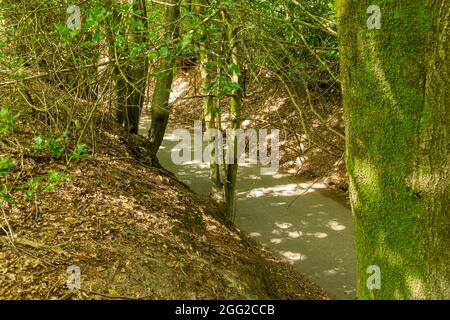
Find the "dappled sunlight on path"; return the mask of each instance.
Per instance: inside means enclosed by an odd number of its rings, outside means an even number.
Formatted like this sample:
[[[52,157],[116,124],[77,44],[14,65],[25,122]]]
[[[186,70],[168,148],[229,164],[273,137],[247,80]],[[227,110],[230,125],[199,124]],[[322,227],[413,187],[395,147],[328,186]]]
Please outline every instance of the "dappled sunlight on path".
[[[265,186],[271,182],[265,178],[253,188],[248,188],[249,180],[241,180],[236,223],[252,237],[279,254],[290,262],[333,296],[340,299],[349,299],[355,297],[356,273],[356,262],[351,215],[349,209],[322,194],[313,188],[307,189],[307,193],[300,187],[293,188],[293,184],[285,177],[287,183],[283,186],[278,184],[282,181],[272,181],[277,185],[271,188]],[[263,190],[273,190],[258,197],[252,196],[258,191]]]
[[[239,168],[238,195],[236,224],[251,237],[278,254],[320,286],[331,296],[340,299],[355,299],[356,290],[356,257],[351,213],[349,209],[319,191],[324,185],[296,181],[288,174],[279,174],[272,176],[260,176],[260,168],[255,165],[248,165]],[[192,161],[183,165],[175,165],[171,160],[171,150],[177,143],[169,129],[162,148],[158,154],[161,164],[167,169],[173,172],[179,179],[187,184],[197,193],[207,195],[210,190],[208,165]]]

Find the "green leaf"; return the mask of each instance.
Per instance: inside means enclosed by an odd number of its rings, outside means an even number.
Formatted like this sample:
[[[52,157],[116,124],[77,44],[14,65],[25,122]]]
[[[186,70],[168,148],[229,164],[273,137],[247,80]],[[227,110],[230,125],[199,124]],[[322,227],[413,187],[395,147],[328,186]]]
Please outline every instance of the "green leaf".
[[[159,49],[159,53],[162,58],[165,58],[169,56],[169,52],[170,53],[168,48],[166,47],[162,47]]]
[[[4,176],[10,173],[11,173],[11,169],[16,165],[16,162],[7,157],[0,157],[0,176]]]
[[[188,33],[184,35],[183,35],[182,39],[181,44],[182,49],[184,49],[191,44],[193,36],[193,33]]]
[[[6,192],[0,192],[0,198],[9,203],[12,203],[13,202],[13,198],[11,194]]]
[[[138,44],[131,49],[130,52],[129,56],[131,57],[135,57],[141,53],[144,49],[146,45],[146,43],[140,43],[142,44]]]
[[[158,52],[154,51],[150,51],[152,52],[148,52],[147,56],[149,60],[156,60],[158,57]]]
[[[36,150],[41,150],[44,144],[44,140],[42,136],[38,136],[34,138],[34,144],[32,146],[33,149]]]

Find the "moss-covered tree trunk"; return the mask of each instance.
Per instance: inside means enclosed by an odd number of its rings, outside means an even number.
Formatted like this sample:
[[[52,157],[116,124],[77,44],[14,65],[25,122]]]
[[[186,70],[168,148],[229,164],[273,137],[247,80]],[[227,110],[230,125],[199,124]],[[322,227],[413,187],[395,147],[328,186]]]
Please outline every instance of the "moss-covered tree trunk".
[[[156,155],[162,143],[170,114],[169,107],[169,102],[174,73],[175,58],[172,51],[167,57],[162,58],[160,67],[157,73],[157,79],[151,103],[151,126],[149,132],[149,140],[150,144],[149,151],[150,157],[152,161],[157,162],[157,158]],[[179,30],[177,21],[180,15],[179,0],[171,0],[166,2],[168,3],[166,11],[166,25],[167,23],[166,37],[167,41],[172,43],[174,47],[174,42],[178,37]]]
[[[206,29],[207,25],[206,24],[201,27],[201,38],[199,42],[200,73],[201,75],[201,92],[205,95],[203,103],[203,114],[206,128],[208,131],[208,144],[211,146],[215,145],[215,147],[210,149],[210,156],[211,160],[210,167],[211,194],[212,198],[220,202],[223,201],[223,186],[220,171],[220,166],[217,157],[220,156],[216,147],[220,147],[216,142],[216,138],[210,130],[219,130],[217,116],[216,108],[214,105],[214,99],[211,92],[211,73],[208,68],[209,60],[208,48],[209,40],[209,36]],[[196,5],[196,10],[199,20],[203,19],[205,0],[197,0]]]
[[[449,120],[449,82],[450,78],[449,35],[450,2],[446,0],[432,1],[395,1],[381,0],[376,3],[380,9],[378,17],[376,7],[369,8],[371,1],[337,0],[343,90],[347,136],[347,164],[351,181],[350,195],[355,223],[358,260],[358,299],[450,299],[450,239]],[[381,285],[378,289],[366,284],[372,280],[366,270],[372,265],[379,266],[381,274]]]
[[[206,29],[207,28],[207,24],[201,26],[201,38],[199,42],[200,72],[202,82],[201,83],[201,90],[203,95],[206,95],[203,99],[203,116],[208,134],[208,146],[216,146],[210,149],[210,155],[211,161],[209,169],[211,185],[211,197],[219,202],[223,202],[223,186],[220,174],[220,165],[217,158],[220,154],[216,147],[223,147],[216,142],[216,137],[211,130],[219,130],[216,108],[211,90],[211,71],[208,69],[209,59],[208,47],[209,43],[209,35]],[[203,19],[205,0],[197,0],[197,8],[196,10],[199,21]]]
[[[236,212],[236,192],[237,184],[238,162],[238,143],[236,135],[236,130],[240,129],[241,125],[241,102],[242,96],[241,81],[238,32],[239,28],[235,28],[232,24],[227,13],[223,11],[223,19],[226,29],[226,33],[230,54],[230,62],[234,67],[231,77],[231,81],[236,88],[232,92],[230,99],[230,127],[232,134],[228,142],[229,146],[229,152],[233,152],[233,162],[228,164],[226,167],[226,175],[224,181],[225,211],[228,219],[232,221],[234,220]]]

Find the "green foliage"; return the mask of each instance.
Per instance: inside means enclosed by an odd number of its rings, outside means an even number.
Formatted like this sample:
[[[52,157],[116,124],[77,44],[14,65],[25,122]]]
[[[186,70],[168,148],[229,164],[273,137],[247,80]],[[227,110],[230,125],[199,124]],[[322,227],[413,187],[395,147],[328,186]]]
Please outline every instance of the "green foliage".
[[[8,174],[11,173],[12,168],[16,165],[16,162],[7,157],[0,157],[0,177]]]
[[[152,61],[156,60],[157,59],[159,55],[157,51],[149,51],[147,54],[148,59]]]
[[[218,97],[222,98],[232,94],[233,91],[241,89],[240,85],[231,81],[229,77],[221,75],[217,75],[209,90],[205,90],[211,92]]]
[[[8,191],[6,184],[2,184],[3,191],[0,191],[0,204],[2,201],[6,201],[7,203],[11,203],[13,202],[13,198],[11,194]]]
[[[33,178],[24,184],[16,185],[12,185],[2,181],[0,192],[0,200],[12,203],[13,201],[11,190],[16,189],[25,191],[24,196],[27,201],[42,192],[52,190],[62,183],[71,179],[71,177],[53,170],[49,170],[47,175]],[[63,154],[64,149],[68,139],[68,132],[64,132],[59,138],[46,138],[42,136],[37,136],[32,147],[34,150],[44,150],[48,152],[55,158],[59,159]],[[0,131],[5,137],[11,129],[15,128],[14,122],[18,115],[12,115],[6,107],[3,107],[0,112]],[[16,162],[8,157],[1,156],[0,159],[0,177],[6,177],[12,173],[12,169],[16,166]],[[87,145],[83,144],[78,144],[74,150],[70,154],[72,158],[82,158],[88,154]]]
[[[4,136],[6,135],[12,130],[16,128],[16,126],[14,122],[19,115],[17,114],[15,115],[11,114],[8,107],[2,107],[0,110],[0,136]]]
[[[70,153],[70,159],[79,159],[87,157],[89,155],[88,146],[85,144],[77,144],[77,145],[74,150]]]
[[[31,147],[33,150],[46,153],[49,156],[55,159],[61,159],[64,155],[68,159],[73,160],[85,158],[89,155],[88,146],[82,143],[77,144],[73,150],[69,147],[69,132],[65,131],[60,136],[54,137],[47,137],[40,135],[34,138],[34,143]]]
[[[77,29],[69,29],[66,24],[61,23],[57,23],[56,25],[55,23],[55,29],[52,34],[54,34],[58,35],[61,41],[61,45],[69,45],[73,43],[73,39],[81,32]]]
[[[31,148],[36,151],[42,151],[46,153],[56,159],[60,159],[65,151],[68,141],[68,132],[66,131],[61,135],[57,137],[47,137],[40,135],[34,138],[34,143]]]
[[[12,115],[7,107],[3,107],[0,111],[0,136],[6,136],[10,131],[16,127],[14,122],[18,115]],[[16,162],[8,157],[3,157],[3,155],[0,159],[0,177],[5,177],[11,173],[13,168],[16,166]],[[0,200],[10,202],[12,201],[12,197],[9,192],[8,184],[2,182],[1,187],[0,196]]]
[[[190,44],[191,45],[193,38],[193,33],[187,33],[182,36],[181,47],[183,50],[187,48]]]
[[[86,10],[87,14],[88,13],[87,17],[82,25],[85,30],[94,29],[98,29],[101,25],[104,22],[111,17],[112,13],[112,12],[108,10],[104,6],[104,5],[98,2],[94,1],[91,2],[91,7]]]
[[[34,177],[25,183],[17,185],[4,183],[1,184],[0,199],[9,203],[13,203],[13,196],[10,191],[14,189],[24,191],[24,199],[29,200],[36,197],[39,194],[43,192],[52,190],[61,184],[72,179],[70,176],[50,169],[47,174],[43,176]],[[0,157],[0,177],[6,176],[12,173],[12,168],[16,166],[16,162],[8,157]],[[81,157],[87,154],[87,145],[80,144],[71,154],[75,157]],[[60,155],[60,149],[53,139],[50,143],[47,139],[47,144],[51,146],[53,154]],[[35,145],[40,145],[44,144],[44,140],[40,137],[36,137]]]
[[[17,186],[16,189],[24,191],[24,196],[25,200],[29,200],[34,198],[40,193],[52,190],[56,187],[64,182],[69,181],[73,178],[72,177],[58,172],[54,170],[49,170],[47,175],[35,177],[24,184]]]
[[[159,50],[159,54],[161,58],[167,58],[169,56],[170,52],[168,48],[166,47],[161,47]]]

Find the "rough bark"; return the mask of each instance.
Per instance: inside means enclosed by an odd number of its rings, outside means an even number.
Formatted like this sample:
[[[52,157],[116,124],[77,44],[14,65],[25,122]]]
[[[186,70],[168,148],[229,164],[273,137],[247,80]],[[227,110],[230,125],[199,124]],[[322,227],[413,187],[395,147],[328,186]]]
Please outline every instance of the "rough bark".
[[[239,86],[238,89],[233,90],[230,100],[230,128],[233,133],[232,141],[230,149],[234,156],[234,162],[227,165],[226,176],[224,180],[225,210],[228,219],[232,221],[234,220],[236,212],[236,194],[238,165],[238,157],[237,153],[238,145],[235,131],[241,128],[241,108],[242,90],[240,86],[241,84],[241,74],[234,70],[231,79],[233,83]],[[238,47],[239,49],[239,42],[237,38],[237,29],[233,28],[228,16],[225,12],[223,15],[226,28],[227,37],[231,59],[231,63],[238,67],[240,66]]]
[[[208,69],[209,58],[208,49],[208,34],[206,31],[206,26],[202,26],[201,35],[201,39],[199,45],[199,56],[201,80],[201,93],[205,95],[203,103],[203,113],[205,124],[207,131],[212,130],[219,130],[217,118],[217,113],[215,112],[214,99],[210,91],[211,83],[211,73]],[[220,166],[216,158],[218,155],[216,148],[210,149],[210,156],[211,160],[210,167],[211,194],[212,198],[220,202],[223,202],[223,186],[220,171]],[[205,2],[204,0],[197,0],[197,6],[196,11],[199,19],[203,19],[204,10],[203,6]],[[208,145],[215,145],[215,139],[214,135],[208,135]]]
[[[118,79],[117,86],[118,105],[117,118],[118,122],[123,125],[130,133],[137,134],[138,132],[141,111],[144,103],[147,84],[147,77],[149,64],[147,58],[143,56],[139,56],[129,60],[121,66],[119,60],[117,63],[116,74]],[[144,30],[132,30],[127,37],[130,44],[145,43],[148,28]],[[145,0],[137,0],[134,9],[141,12],[139,17],[145,26],[147,26],[147,13]]]
[[[157,161],[156,155],[161,145],[167,126],[170,113],[169,104],[170,95],[174,74],[175,57],[169,53],[168,57],[162,59],[160,67],[157,73],[158,75],[152,99],[152,104],[151,115],[152,119],[151,123],[151,127],[149,131],[149,140],[150,144],[149,151],[150,157],[153,161]],[[167,5],[166,14],[166,22],[167,26],[166,37],[168,41],[174,41],[178,36],[178,28],[177,23],[180,13],[179,4],[177,0],[171,0],[166,2],[173,5]]]
[[[356,236],[358,267],[358,299],[450,299],[450,255],[449,166],[449,95],[450,65],[448,57],[450,4],[447,0],[421,1],[394,1],[382,0],[377,3],[381,10],[381,29],[369,29],[366,22],[369,17],[366,9],[372,4],[367,1],[337,0],[343,90],[347,137],[346,157],[350,180],[350,190],[352,209],[356,226]],[[366,282],[369,276],[366,272],[369,265],[378,265],[381,270],[381,288],[369,290]]]

